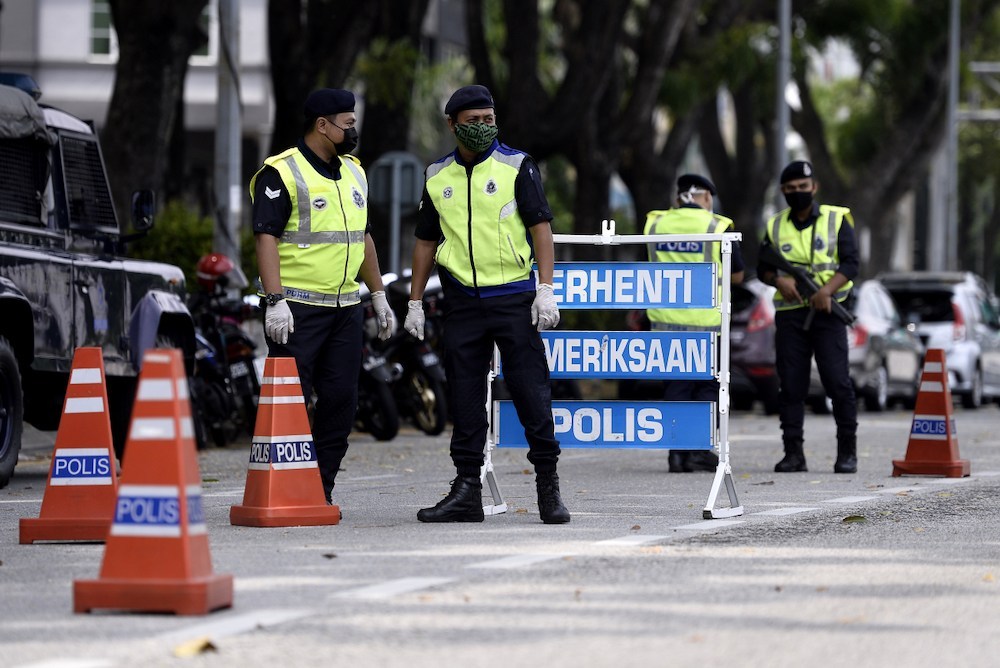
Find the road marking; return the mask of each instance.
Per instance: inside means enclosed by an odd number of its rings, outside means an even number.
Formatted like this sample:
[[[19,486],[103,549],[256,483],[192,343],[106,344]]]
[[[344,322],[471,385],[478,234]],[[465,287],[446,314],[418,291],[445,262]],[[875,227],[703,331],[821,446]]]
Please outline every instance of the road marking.
[[[784,508],[780,508],[753,513],[753,515],[772,516],[786,516],[796,514],[816,511],[819,508],[811,507],[788,507]]]
[[[972,474],[972,477],[993,477],[1000,476],[1000,471],[984,471],[982,472],[977,472]]]
[[[494,560],[476,563],[467,565],[466,568],[475,569],[513,569],[553,560],[561,559],[573,555],[566,553],[560,554],[531,554],[515,555]]]
[[[23,664],[17,668],[107,668],[114,665],[112,661],[101,659],[54,659],[41,662],[27,664]]]
[[[828,499],[821,502],[828,503],[832,504],[837,503],[855,503],[877,499],[877,496],[849,496],[845,497],[841,497],[833,499]]]
[[[742,524],[744,520],[707,520],[697,523],[673,527],[674,530],[679,530],[702,531]]]
[[[895,487],[878,490],[873,490],[878,494],[886,495],[891,494],[897,494],[921,491],[921,488],[917,486],[904,486],[902,487]]]
[[[216,639],[235,635],[258,629],[276,625],[315,614],[315,610],[303,609],[261,609],[253,612],[231,616],[202,624],[198,624],[156,636],[156,640],[172,645],[200,638]]]
[[[398,595],[438,586],[453,582],[457,578],[433,577],[410,577],[392,580],[377,584],[348,590],[334,594],[332,598],[346,599],[378,600],[391,598]]]
[[[402,476],[399,474],[380,474],[376,475],[353,477],[344,479],[342,482],[346,483],[375,480],[397,478]]]
[[[925,481],[927,484],[938,485],[952,485],[966,483],[971,479],[968,476],[963,478],[951,478],[933,479],[929,479]]]
[[[669,539],[669,536],[651,535],[629,535],[621,537],[596,542],[595,545],[628,547],[631,546],[640,546]]]

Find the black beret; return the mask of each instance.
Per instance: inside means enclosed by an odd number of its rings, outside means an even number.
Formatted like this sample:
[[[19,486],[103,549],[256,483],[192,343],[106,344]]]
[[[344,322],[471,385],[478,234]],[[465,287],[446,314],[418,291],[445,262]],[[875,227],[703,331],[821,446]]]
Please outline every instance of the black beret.
[[[784,168],[781,173],[779,182],[783,184],[789,181],[807,178],[813,178],[813,169],[811,164],[807,161],[793,161]]]
[[[322,116],[329,116],[346,112],[353,112],[355,108],[355,96],[351,91],[340,89],[322,88],[311,93],[306,100],[303,109],[305,119],[312,119]]]
[[[470,85],[461,88],[455,91],[445,106],[445,115],[453,117],[461,111],[471,109],[494,108],[494,101],[490,92],[485,86],[479,85]]]
[[[679,193],[688,191],[693,187],[702,190],[706,190],[714,196],[716,195],[717,191],[712,181],[705,177],[697,174],[682,174],[677,181],[677,188]]]

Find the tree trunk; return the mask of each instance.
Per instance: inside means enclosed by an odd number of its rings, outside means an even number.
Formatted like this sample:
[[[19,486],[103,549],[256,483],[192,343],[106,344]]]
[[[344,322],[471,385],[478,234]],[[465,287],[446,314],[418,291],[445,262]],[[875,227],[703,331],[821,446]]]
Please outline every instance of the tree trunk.
[[[146,188],[163,193],[170,140],[176,120],[177,99],[182,97],[186,64],[191,55],[207,39],[198,22],[208,0],[176,0],[170,3],[151,0],[111,0],[110,7],[119,42],[119,55],[114,88],[102,137],[105,161],[109,172],[113,196],[120,220],[125,218],[130,207],[131,192]]]

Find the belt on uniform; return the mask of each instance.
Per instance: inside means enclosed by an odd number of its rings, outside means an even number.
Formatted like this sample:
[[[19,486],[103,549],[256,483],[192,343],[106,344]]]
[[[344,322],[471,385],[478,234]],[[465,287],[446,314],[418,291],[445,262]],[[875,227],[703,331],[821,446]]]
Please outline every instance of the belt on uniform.
[[[319,305],[350,306],[360,303],[360,291],[355,291],[347,293],[332,294],[312,292],[300,289],[288,287],[284,287],[282,292],[285,297],[296,301]]]

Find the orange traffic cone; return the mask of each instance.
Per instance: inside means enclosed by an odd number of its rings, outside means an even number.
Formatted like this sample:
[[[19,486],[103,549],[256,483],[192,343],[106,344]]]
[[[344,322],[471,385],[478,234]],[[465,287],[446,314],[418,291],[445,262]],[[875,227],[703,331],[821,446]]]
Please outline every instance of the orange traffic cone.
[[[74,540],[104,541],[110,528],[118,490],[102,351],[97,347],[81,347],[75,351],[72,368],[39,518],[24,518],[20,520],[20,544],[29,544],[41,540],[69,541]]]
[[[233,525],[265,527],[333,525],[339,523],[341,514],[338,506],[328,504],[325,498],[310,427],[296,364],[294,358],[270,358],[266,358],[254,436],[252,440],[243,504],[231,507],[230,520]]]
[[[944,351],[940,349],[929,349],[925,358],[905,460],[893,460],[893,477],[910,474],[919,475],[939,475],[949,477],[962,477],[970,475],[970,462],[959,458],[959,447],[952,412],[952,398],[948,383],[948,375]]]
[[[96,609],[201,614],[232,605],[233,576],[213,574],[202,504],[202,495],[187,382],[180,351],[157,349],[145,353],[127,444],[129,454],[121,478],[113,522],[108,536],[99,579],[74,581],[74,612],[86,612]]]

